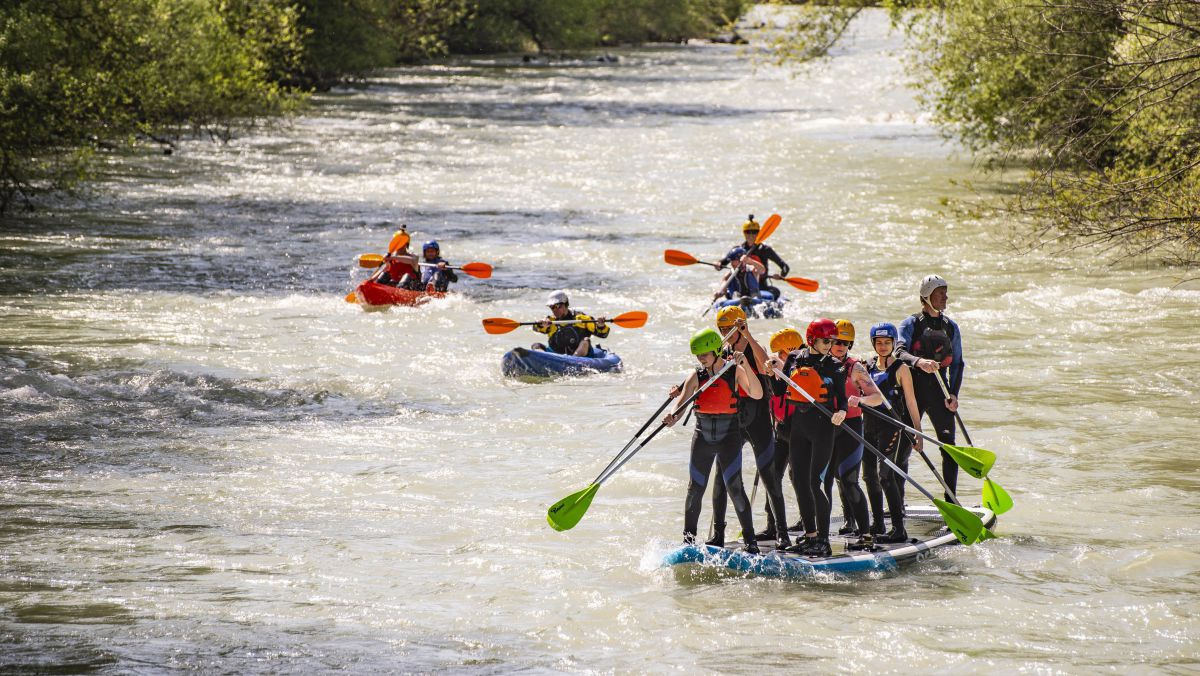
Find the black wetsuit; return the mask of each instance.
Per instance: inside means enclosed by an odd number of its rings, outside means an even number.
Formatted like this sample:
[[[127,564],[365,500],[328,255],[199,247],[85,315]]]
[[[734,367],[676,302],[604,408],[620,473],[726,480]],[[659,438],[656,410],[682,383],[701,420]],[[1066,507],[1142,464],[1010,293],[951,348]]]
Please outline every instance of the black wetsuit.
[[[830,503],[822,487],[822,477],[832,459],[835,434],[837,430],[826,415],[805,401],[796,403],[797,411],[791,419],[790,448],[790,459],[793,469],[794,488],[799,496],[801,514],[806,532],[817,532],[819,538],[829,538]],[[847,376],[843,365],[832,357],[812,354],[806,348],[791,353],[783,368],[784,373],[791,375],[794,369],[804,366],[814,369],[824,381],[827,393],[824,407],[832,412],[846,409],[845,380]],[[772,383],[777,393],[783,394],[789,386],[777,380]]]
[[[685,517],[684,532],[685,540],[694,540],[702,505],[703,495],[713,463],[717,462],[722,479],[721,484],[727,489],[743,531],[752,543],[754,533],[751,509],[741,478],[741,448],[744,442],[741,433],[737,414],[711,414],[696,412],[696,430],[692,439],[689,471],[690,479],[685,504]],[[697,384],[702,386],[706,378],[701,378]],[[731,369],[726,374],[735,373],[737,369]],[[736,392],[736,380],[731,387]]]
[[[759,477],[764,487],[767,498],[768,523],[776,527],[772,530],[783,547],[791,543],[787,531],[785,505],[782,490],[782,476],[776,469],[775,459],[778,452],[771,416],[769,401],[769,382],[762,374],[762,366],[758,364],[752,350],[746,350],[746,364],[763,385],[763,396],[759,399],[743,397],[738,400],[739,414],[743,439],[751,444],[755,457]],[[712,502],[715,523],[724,524],[727,498],[726,492],[720,483],[714,486]],[[744,538],[752,538],[755,534],[743,532]]]
[[[943,314],[935,318],[923,312],[914,315],[906,321],[914,320],[911,342],[905,343],[903,329],[895,350],[895,358],[910,365],[918,415],[928,415],[936,436],[942,443],[955,444],[955,414],[948,409],[943,391],[936,380],[942,377],[940,372],[929,374],[916,367],[917,361],[924,358],[940,362],[944,353],[929,351],[939,348],[940,339],[955,341],[957,326]],[[958,464],[943,449],[942,454],[942,475],[950,491],[956,491]],[[956,394],[961,380],[962,366],[959,354],[955,377],[949,388],[949,393]],[[951,500],[947,493],[946,500]]]
[[[866,450],[858,440],[843,429],[848,428],[861,436],[863,431],[863,414],[853,417],[848,417],[839,428],[835,437],[833,457],[823,482],[828,499],[832,500],[832,484],[836,481],[841,499],[845,523],[851,528],[863,533],[868,532],[870,524],[867,499],[859,482],[860,470]],[[849,383],[851,375],[848,369],[846,379]],[[853,368],[851,364],[846,363],[847,369]]]
[[[864,469],[873,518],[876,524],[882,524],[883,501],[885,494],[892,529],[903,528],[905,479],[872,454],[864,460]],[[912,437],[898,427],[868,414],[865,427],[866,438],[907,474],[912,448]],[[891,413],[882,405],[874,409],[907,425],[912,425],[905,400],[904,393],[896,373],[903,363],[894,359],[887,369],[879,369],[877,355],[867,365],[867,370],[896,413]]]

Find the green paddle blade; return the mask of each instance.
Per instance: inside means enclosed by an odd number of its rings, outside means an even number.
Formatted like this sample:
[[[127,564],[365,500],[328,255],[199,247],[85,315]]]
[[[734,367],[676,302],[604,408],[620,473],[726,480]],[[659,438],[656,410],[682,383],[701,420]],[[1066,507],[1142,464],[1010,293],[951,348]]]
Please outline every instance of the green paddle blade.
[[[980,541],[982,533],[986,530],[979,516],[960,506],[936,498],[932,500],[949,528],[961,543],[970,545]]]
[[[573,528],[584,516],[601,484],[596,483],[561,500],[550,507],[547,513],[547,521],[551,527],[558,531],[563,531]]]
[[[975,478],[984,479],[996,460],[996,455],[992,452],[981,448],[955,446],[948,444],[943,444],[942,449],[966,472]]]
[[[1003,488],[990,479],[985,478],[982,493],[982,504],[998,516],[1010,510],[1013,506],[1013,502],[1011,498]]]
[[[989,539],[995,539],[997,536],[987,528],[984,526],[980,535],[979,542],[985,541]]]

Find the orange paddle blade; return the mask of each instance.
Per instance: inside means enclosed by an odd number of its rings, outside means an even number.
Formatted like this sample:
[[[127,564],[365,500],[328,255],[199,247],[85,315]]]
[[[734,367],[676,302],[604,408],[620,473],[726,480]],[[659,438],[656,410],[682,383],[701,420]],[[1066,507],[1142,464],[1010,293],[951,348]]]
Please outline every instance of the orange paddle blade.
[[[641,311],[631,311],[617,316],[605,321],[627,328],[639,328],[645,325],[648,318],[648,313]]]
[[[481,321],[485,330],[488,334],[502,334],[510,332],[522,325],[517,321],[505,318],[486,318]]]
[[[345,301],[349,303],[358,303],[356,292],[351,292],[345,297]]]
[[[685,266],[695,264],[699,262],[695,257],[685,252],[677,250],[666,250],[664,253],[664,259],[666,263],[678,266]]]
[[[781,278],[781,279],[796,289],[809,292],[813,292],[817,291],[819,287],[819,283],[815,280],[798,277]]]
[[[482,279],[487,279],[491,277],[493,268],[492,266],[481,262],[471,262],[460,267],[461,271],[470,276]]]
[[[360,254],[358,257],[358,264],[364,268],[376,268],[383,264],[384,260],[383,256],[379,254],[369,254]]]
[[[781,223],[782,217],[778,214],[772,214],[763,224],[755,240],[755,244],[760,244],[768,238]]]
[[[389,254],[394,253],[408,244],[411,238],[406,231],[400,230],[395,233],[389,244],[388,251]]]

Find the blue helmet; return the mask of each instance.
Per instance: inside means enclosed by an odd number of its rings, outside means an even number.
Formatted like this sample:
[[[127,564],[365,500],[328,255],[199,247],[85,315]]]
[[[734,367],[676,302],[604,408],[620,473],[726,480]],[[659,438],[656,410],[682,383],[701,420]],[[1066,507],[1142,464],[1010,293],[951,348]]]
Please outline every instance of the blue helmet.
[[[735,247],[731,249],[725,257],[725,260],[730,261],[737,259],[739,259],[746,254],[746,249],[739,247]]]
[[[890,338],[894,341],[898,341],[898,331],[894,324],[884,322],[875,324],[871,328],[869,334],[872,341],[876,338],[881,337],[886,337]]]
[[[428,250],[432,249],[440,251],[440,246],[436,240],[431,240],[423,244],[422,251]]]

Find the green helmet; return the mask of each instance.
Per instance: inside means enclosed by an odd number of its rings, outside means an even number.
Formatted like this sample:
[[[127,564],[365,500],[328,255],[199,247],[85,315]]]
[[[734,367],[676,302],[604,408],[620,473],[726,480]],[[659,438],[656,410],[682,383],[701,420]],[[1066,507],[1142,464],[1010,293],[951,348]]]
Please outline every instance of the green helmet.
[[[692,336],[690,343],[690,349],[693,355],[700,355],[709,352],[720,352],[722,345],[722,340],[719,334],[714,330],[710,328],[706,328],[699,331]]]

